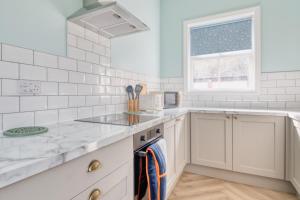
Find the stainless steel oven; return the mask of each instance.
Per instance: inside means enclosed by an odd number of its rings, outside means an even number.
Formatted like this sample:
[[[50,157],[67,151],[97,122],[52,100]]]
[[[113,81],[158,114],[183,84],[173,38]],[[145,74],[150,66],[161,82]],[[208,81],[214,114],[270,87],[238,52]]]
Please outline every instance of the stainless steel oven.
[[[160,124],[160,125],[150,128],[144,131],[138,133],[133,136],[134,154],[134,190],[135,200],[142,200],[147,199],[147,190],[145,186],[148,184],[141,182],[141,180],[146,180],[141,177],[142,176],[146,175],[145,174],[146,149],[152,144],[153,144],[163,137],[163,124]]]

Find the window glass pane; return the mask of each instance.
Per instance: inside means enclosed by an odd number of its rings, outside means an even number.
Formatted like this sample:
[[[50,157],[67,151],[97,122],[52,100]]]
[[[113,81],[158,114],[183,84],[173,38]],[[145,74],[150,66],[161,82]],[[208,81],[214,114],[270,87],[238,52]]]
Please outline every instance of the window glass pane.
[[[233,54],[229,54],[225,56],[218,56],[202,58],[200,57],[191,57],[191,66],[193,70],[192,78],[193,82],[193,89],[202,90],[240,90],[247,90],[254,89],[254,60],[252,51],[247,51]]]
[[[190,29],[191,35],[191,56],[195,56],[202,55],[219,53],[236,51],[247,50],[252,49],[252,18],[243,19],[210,25],[206,26],[194,27]]]

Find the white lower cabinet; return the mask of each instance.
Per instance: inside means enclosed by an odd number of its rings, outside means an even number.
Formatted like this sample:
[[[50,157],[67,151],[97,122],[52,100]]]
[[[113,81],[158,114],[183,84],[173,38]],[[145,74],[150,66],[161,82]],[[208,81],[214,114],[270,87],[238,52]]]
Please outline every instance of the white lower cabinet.
[[[281,179],[285,179],[285,120],[283,117],[257,116],[237,115],[233,117],[233,167],[234,171],[267,177]]]
[[[54,168],[29,178],[7,187],[0,189],[0,199],[10,199],[15,200],[19,199],[42,200],[61,200],[80,199],[87,200],[94,190],[94,195],[97,195],[97,188],[101,199],[112,200],[120,199],[123,200],[133,200],[133,137],[128,137],[128,138],[110,145]]]
[[[193,164],[234,171],[249,174],[279,179],[285,179],[285,117],[262,116],[240,115],[210,114],[206,114],[192,113],[191,136],[191,160]]]
[[[133,178],[132,162],[128,163],[127,163],[108,176],[96,183],[80,194],[71,200],[89,200],[87,199],[95,200],[93,199],[102,200],[132,200],[133,196],[133,192],[132,188],[133,182],[132,176]]]
[[[291,167],[290,176],[290,180],[296,189],[299,195],[300,193],[300,122],[295,120],[292,120],[291,124],[291,128],[290,147],[291,156],[290,154],[291,161],[290,162]]]
[[[166,141],[167,149],[167,187],[168,189],[172,187],[173,184],[176,180],[176,169],[175,146],[175,120],[171,120],[173,121],[167,122],[164,126],[164,137]]]
[[[167,194],[169,194],[176,184],[176,180],[180,177],[187,163],[188,158],[186,157],[189,155],[188,150],[189,152],[188,145],[188,134],[187,115],[183,115],[174,120],[172,120],[164,124],[164,137],[166,141],[167,145]]]
[[[187,138],[186,129],[186,116],[182,116],[178,118],[177,117],[175,124],[175,139],[176,157],[176,173],[180,176],[187,162],[187,149],[186,142]]]
[[[228,115],[222,114],[204,114],[192,113],[191,118],[191,160],[192,164],[200,165],[222,169],[232,170],[232,117]]]

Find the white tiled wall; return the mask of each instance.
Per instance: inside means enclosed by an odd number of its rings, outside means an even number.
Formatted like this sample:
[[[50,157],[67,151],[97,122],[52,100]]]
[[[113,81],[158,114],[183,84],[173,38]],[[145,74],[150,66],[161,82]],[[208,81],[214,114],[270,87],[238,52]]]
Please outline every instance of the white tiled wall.
[[[42,125],[88,117],[102,115],[108,113],[121,112],[126,110],[127,96],[125,92],[125,86],[129,84],[134,84],[142,82],[147,82],[149,90],[160,90],[160,81],[159,77],[150,77],[147,75],[116,69],[110,66],[110,40],[90,31],[84,29],[76,25],[68,23],[68,57],[57,56],[33,50],[0,43],[0,131],[19,126]],[[19,84],[20,80],[24,80],[37,81],[41,86],[41,93],[37,96],[29,95],[23,96],[19,94]]]
[[[257,95],[251,95],[247,94],[243,95],[206,95],[196,94],[194,95],[184,94],[183,102],[185,106],[208,107],[216,107],[239,108],[248,108],[271,109],[293,109],[300,110],[300,71],[294,71],[292,72],[262,73],[261,80],[261,84],[260,93]],[[184,85],[184,78],[165,78],[161,80],[161,89],[167,91],[165,90],[178,91],[183,91]]]

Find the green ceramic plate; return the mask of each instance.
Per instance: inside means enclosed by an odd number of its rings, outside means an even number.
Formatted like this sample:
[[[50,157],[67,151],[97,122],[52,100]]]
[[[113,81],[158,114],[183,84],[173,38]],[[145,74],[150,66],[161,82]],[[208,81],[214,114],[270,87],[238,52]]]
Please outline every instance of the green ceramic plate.
[[[22,137],[27,136],[36,135],[48,132],[48,128],[44,127],[19,127],[21,128],[16,128],[8,130],[3,133],[3,135],[10,137]]]

